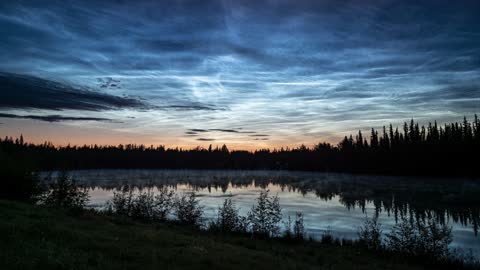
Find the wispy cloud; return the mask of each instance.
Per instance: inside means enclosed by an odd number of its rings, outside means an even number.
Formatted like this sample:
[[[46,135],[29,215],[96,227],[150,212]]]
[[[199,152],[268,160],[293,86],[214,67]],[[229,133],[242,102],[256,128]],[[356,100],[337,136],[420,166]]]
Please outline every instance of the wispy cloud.
[[[253,134],[248,136],[252,137],[267,137],[270,135],[264,134]]]
[[[236,135],[247,134],[253,134],[257,132],[253,131],[247,131],[240,129],[228,129],[214,128],[212,129],[189,129],[189,130],[185,132],[185,134],[190,135],[198,135],[201,133],[228,133]],[[267,135],[257,135],[260,136],[269,136]],[[247,135],[250,136],[255,136],[253,135]]]
[[[209,138],[198,138],[195,140],[200,141],[215,141],[215,139]]]
[[[89,117],[74,117],[70,116],[52,115],[18,115],[14,114],[0,113],[0,118],[7,118],[28,119],[43,121],[50,122],[72,121],[111,121],[113,120],[105,118]]]

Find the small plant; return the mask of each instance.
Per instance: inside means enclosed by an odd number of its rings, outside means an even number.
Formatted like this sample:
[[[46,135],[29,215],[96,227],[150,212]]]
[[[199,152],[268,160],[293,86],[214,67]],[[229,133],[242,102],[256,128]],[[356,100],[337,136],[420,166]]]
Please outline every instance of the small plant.
[[[292,220],[290,215],[289,214],[287,220],[283,222],[285,227],[284,236],[284,238],[288,239],[292,239],[293,238],[292,225]]]
[[[126,216],[130,216],[133,198],[133,189],[128,185],[124,185],[121,189],[120,191],[114,191],[113,198],[111,202],[111,204],[112,212],[116,214]]]
[[[78,185],[76,181],[65,172],[61,172],[54,180],[50,179],[49,181],[48,190],[44,195],[42,200],[45,205],[53,207],[57,207],[73,209],[81,209],[85,206],[88,201],[89,197],[87,189]]]
[[[201,220],[203,213],[203,207],[199,205],[199,201],[196,198],[196,194],[193,192],[189,194],[184,194],[181,196],[176,198],[174,207],[176,211],[175,213],[177,218],[180,223],[195,226],[201,226]]]
[[[225,199],[223,206],[219,207],[218,211],[218,215],[216,223],[218,230],[225,232],[241,231],[242,229],[240,223],[240,217],[238,213],[239,210],[235,207],[235,205],[231,199]]]
[[[382,241],[381,236],[382,234],[381,225],[378,221],[378,216],[373,217],[375,218],[369,219],[367,218],[363,226],[359,228],[359,232],[358,233],[360,242],[366,245],[368,249],[373,249],[378,250],[382,248]]]
[[[415,222],[404,217],[402,218],[402,222],[394,226],[391,232],[386,236],[388,248],[393,251],[412,256],[422,256],[439,259],[447,259],[450,255],[448,247],[452,240],[451,228],[444,224],[439,224],[435,219],[431,218],[426,221],[418,220]]]
[[[293,222],[289,214],[288,218],[286,222],[284,222],[285,228],[284,238],[291,239],[304,240],[306,235],[305,230],[303,218],[303,214],[300,212],[296,212],[295,216],[295,220]],[[293,223],[293,227],[292,229],[292,225]]]
[[[401,222],[395,225],[392,229],[390,233],[386,234],[386,244],[388,249],[394,252],[405,254],[414,255],[416,252],[419,239],[417,238],[419,237],[413,222],[404,217],[403,216]]]
[[[154,195],[150,189],[144,192],[140,192],[137,196],[134,197],[130,209],[130,216],[134,219],[147,221],[151,221],[155,219],[154,212]]]
[[[165,186],[161,187],[158,191],[159,192],[155,197],[154,203],[153,214],[155,218],[155,220],[161,221],[165,221],[170,213],[174,206],[173,195],[174,197],[174,191],[169,189]]]
[[[281,209],[278,196],[272,197],[268,196],[268,191],[262,191],[257,199],[257,203],[253,205],[251,210],[248,215],[248,219],[251,225],[252,229],[252,233],[269,237],[272,237],[278,235],[279,231],[278,223],[280,222],[282,218]]]
[[[248,219],[248,217],[244,216],[239,216],[238,221],[237,227],[237,231],[242,233],[246,233],[248,232],[250,227],[250,223]]]
[[[155,195],[151,188],[144,192],[140,191],[138,195],[133,195],[133,188],[127,185],[122,187],[121,191],[115,192],[110,206],[113,213],[120,215],[128,216],[138,220],[151,221],[165,221],[168,215],[172,209],[174,204],[173,197],[174,193],[173,191],[169,191],[167,187],[163,187],[159,189],[159,193]]]
[[[426,222],[420,221],[418,222],[419,238],[420,242],[419,242],[421,250],[420,252],[429,257],[434,257],[442,259],[446,259],[449,255],[449,251],[448,247],[452,240],[452,228],[447,226],[448,225],[438,223],[434,218],[429,218]]]
[[[334,239],[333,234],[330,228],[327,228],[327,230],[323,231],[322,235],[321,240],[320,240],[322,244],[332,244],[334,243]]]
[[[293,234],[296,239],[298,239],[303,240],[305,237],[305,229],[303,215],[301,212],[297,212],[296,214],[296,218],[293,227]]]

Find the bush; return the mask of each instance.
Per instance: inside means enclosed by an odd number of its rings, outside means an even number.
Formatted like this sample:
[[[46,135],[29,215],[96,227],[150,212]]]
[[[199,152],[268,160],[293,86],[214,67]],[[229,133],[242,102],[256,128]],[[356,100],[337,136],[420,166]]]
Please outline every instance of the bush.
[[[323,231],[322,236],[320,242],[323,244],[333,244],[335,239],[334,238],[333,234],[330,228],[327,228],[327,230]]]
[[[290,216],[288,216],[288,220],[285,223],[285,233],[284,237],[287,238],[291,238],[299,240],[304,240],[306,235],[305,230],[303,218],[303,214],[300,212],[296,212],[295,216],[295,220],[293,222],[293,229],[292,226],[292,221]]]
[[[251,225],[252,233],[265,236],[270,237],[278,235],[279,231],[278,223],[281,221],[282,217],[281,213],[281,209],[278,196],[272,197],[268,197],[268,191],[262,191],[257,199],[257,203],[253,205],[251,210],[248,215],[248,219]]]
[[[296,239],[302,239],[302,241],[305,237],[305,228],[304,224],[303,215],[301,212],[297,212],[296,215],[296,217],[293,228],[293,234]]]
[[[165,221],[168,215],[172,209],[174,204],[173,199],[174,191],[169,191],[167,187],[163,187],[159,189],[159,193],[155,196],[153,191],[150,189],[144,192],[140,192],[137,196],[133,195],[133,188],[125,184],[119,192],[115,192],[112,200],[110,204],[111,210],[113,213],[131,217],[138,220],[151,221]]]
[[[150,189],[144,192],[140,192],[137,196],[135,196],[131,202],[130,212],[130,216],[134,219],[139,220],[150,221],[155,219],[154,212],[154,194]]]
[[[392,251],[412,256],[423,256],[438,259],[447,259],[450,255],[448,247],[452,240],[451,228],[444,224],[439,224],[435,219],[431,218],[424,221],[419,219],[415,222],[404,217],[402,218],[402,222],[394,226],[391,232],[386,236],[388,249]]]
[[[225,232],[245,231],[245,227],[242,223],[243,218],[239,216],[238,211],[239,211],[235,206],[234,202],[230,199],[225,199],[225,200],[222,206],[218,208],[218,213],[216,221],[210,222],[209,229],[211,230]]]
[[[283,237],[287,239],[292,239],[293,237],[292,224],[292,220],[290,215],[289,214],[287,220],[283,222],[285,227],[285,229]]]
[[[366,245],[367,248],[372,249],[378,250],[382,248],[382,238],[381,240],[382,234],[381,225],[378,221],[378,216],[376,216],[372,219],[367,218],[363,226],[359,228],[359,232],[358,233],[360,242],[365,245]]]
[[[189,194],[184,194],[181,196],[176,198],[174,205],[176,211],[175,213],[177,218],[180,223],[188,225],[196,226],[200,226],[203,213],[203,207],[199,205],[199,201],[196,198],[196,194],[193,192]]]
[[[156,220],[161,221],[165,221],[172,210],[174,206],[173,195],[174,197],[174,191],[172,190],[168,190],[168,188],[164,186],[160,188],[159,187],[159,192],[155,197],[154,203],[153,214]]]
[[[250,223],[249,220],[247,216],[239,216],[237,227],[237,231],[242,233],[246,233],[248,232],[250,227]]]
[[[402,217],[402,221],[394,226],[391,231],[391,232],[386,235],[386,240],[387,248],[392,251],[397,252],[404,254],[408,254],[413,255],[416,253],[417,246],[419,241],[418,234],[412,220],[411,222],[404,217]]]
[[[426,222],[422,221],[418,221],[417,225],[420,237],[419,238],[419,253],[430,257],[434,257],[444,259],[448,258],[449,254],[448,246],[453,240],[451,231],[453,230],[445,224],[441,224],[437,222],[434,218],[429,218]]]
[[[45,205],[53,207],[57,207],[73,209],[83,209],[88,201],[89,196],[86,188],[79,186],[76,181],[65,172],[61,172],[58,177],[53,180],[52,181],[51,176],[47,177],[48,181],[48,191],[44,195],[42,201]]]
[[[114,191],[113,198],[111,202],[109,202],[109,208],[110,206],[112,212],[116,214],[126,216],[130,216],[131,212],[133,196],[133,189],[128,185],[124,185],[121,189],[120,191]]]

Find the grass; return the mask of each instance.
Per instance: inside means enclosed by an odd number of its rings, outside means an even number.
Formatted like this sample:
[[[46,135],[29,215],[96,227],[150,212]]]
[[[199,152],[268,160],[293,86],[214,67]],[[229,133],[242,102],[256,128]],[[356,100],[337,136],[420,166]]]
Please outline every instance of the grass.
[[[415,265],[398,257],[376,253],[357,246],[343,246],[310,242],[293,243],[277,239],[263,240],[253,239],[244,235],[222,235],[173,224],[149,224],[139,223],[118,217],[108,216],[89,211],[74,214],[61,210],[47,208],[9,201],[0,201],[0,269],[141,269],[303,269],[425,269],[420,265]]]

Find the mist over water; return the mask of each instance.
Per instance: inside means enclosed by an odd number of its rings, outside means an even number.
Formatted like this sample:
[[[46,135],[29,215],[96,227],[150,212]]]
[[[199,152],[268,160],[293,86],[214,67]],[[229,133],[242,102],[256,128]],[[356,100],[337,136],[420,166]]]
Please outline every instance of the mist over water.
[[[219,171],[197,170],[82,170],[71,172],[72,176],[89,189],[90,198],[89,207],[100,209],[104,208],[107,202],[112,199],[114,191],[124,185],[128,184],[136,187],[136,192],[150,188],[155,192],[159,186],[167,186],[179,193],[183,193],[195,191],[205,211],[204,216],[207,221],[216,217],[218,208],[227,197],[233,200],[242,215],[246,215],[254,203],[260,191],[269,190],[272,195],[279,195],[284,220],[298,212],[303,212],[306,230],[309,236],[318,239],[326,230],[341,238],[356,239],[358,229],[366,219],[378,215],[384,233],[388,233],[393,225],[403,216],[415,219],[420,219],[432,216],[441,222],[452,226],[453,240],[450,248],[460,248],[466,251],[471,250],[478,258],[480,254],[480,238],[477,234],[480,218],[480,199],[476,195],[480,190],[480,184],[472,179],[421,178],[413,177],[392,177],[344,174],[274,171]]]

